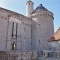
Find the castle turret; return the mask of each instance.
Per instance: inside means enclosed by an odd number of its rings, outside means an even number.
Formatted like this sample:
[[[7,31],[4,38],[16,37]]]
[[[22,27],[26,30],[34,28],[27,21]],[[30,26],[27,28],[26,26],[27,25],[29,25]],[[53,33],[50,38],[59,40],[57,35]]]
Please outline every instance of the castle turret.
[[[31,17],[31,13],[33,12],[33,5],[34,3],[30,0],[28,2],[27,0],[26,7],[26,15],[27,17]]]
[[[48,45],[47,46],[48,40],[54,33],[54,28],[53,21],[54,17],[53,19],[53,13],[48,10],[43,6],[42,5],[41,3],[32,13],[32,23],[33,21],[32,26],[32,42],[34,47],[34,51],[36,49],[38,51],[43,50],[47,49]],[[39,53],[40,52],[38,52],[38,53]]]

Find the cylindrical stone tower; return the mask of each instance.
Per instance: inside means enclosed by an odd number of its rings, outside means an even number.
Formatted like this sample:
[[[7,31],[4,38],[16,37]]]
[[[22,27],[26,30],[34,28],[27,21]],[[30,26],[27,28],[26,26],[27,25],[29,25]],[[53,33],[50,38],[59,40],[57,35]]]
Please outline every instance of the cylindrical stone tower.
[[[27,0],[26,7],[26,15],[27,17],[31,17],[31,13],[33,12],[33,5],[34,3],[30,0],[28,2]]]
[[[38,53],[42,50],[46,50],[48,47],[48,39],[54,34],[54,30],[53,19],[54,21],[53,13],[49,11],[44,7],[43,7],[41,3],[32,13],[32,46],[33,48],[32,49],[37,51]]]

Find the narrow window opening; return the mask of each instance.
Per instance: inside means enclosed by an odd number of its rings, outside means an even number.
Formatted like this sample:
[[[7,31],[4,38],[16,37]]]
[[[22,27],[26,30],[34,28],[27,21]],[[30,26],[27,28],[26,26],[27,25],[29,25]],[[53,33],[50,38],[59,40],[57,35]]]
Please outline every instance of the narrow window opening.
[[[13,42],[11,45],[12,45],[12,50],[15,50],[16,45],[14,41]]]
[[[14,35],[14,22],[12,22],[12,38]]]
[[[16,36],[17,38],[17,33],[18,23],[16,23]]]
[[[40,44],[40,39],[39,42]]]
[[[38,24],[38,27],[40,27],[40,24]]]

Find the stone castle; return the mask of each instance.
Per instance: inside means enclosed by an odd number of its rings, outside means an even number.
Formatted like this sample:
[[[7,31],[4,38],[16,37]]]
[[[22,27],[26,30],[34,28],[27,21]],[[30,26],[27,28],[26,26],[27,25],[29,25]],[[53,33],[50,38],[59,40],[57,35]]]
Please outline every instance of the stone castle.
[[[16,12],[11,11],[0,7],[0,55],[1,53],[4,57],[5,58],[3,59],[1,55],[1,60],[4,60],[4,59],[8,60],[32,60],[36,59],[38,60],[37,56],[38,57],[42,57],[47,55],[43,52],[47,52],[51,49],[48,48],[50,48],[48,40],[51,38],[54,33],[54,27],[53,20],[54,22],[54,17],[52,12],[48,10],[41,4],[35,9],[33,9],[34,7],[33,8],[34,3],[30,0],[28,2],[27,0],[26,7],[26,16],[23,15]]]

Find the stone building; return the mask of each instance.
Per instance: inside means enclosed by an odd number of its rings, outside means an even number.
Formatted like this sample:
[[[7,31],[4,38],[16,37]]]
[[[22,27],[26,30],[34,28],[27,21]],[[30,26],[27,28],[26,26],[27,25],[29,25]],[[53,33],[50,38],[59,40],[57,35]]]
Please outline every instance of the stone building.
[[[15,60],[27,60],[36,59],[37,57],[41,57],[43,56],[43,52],[47,51],[49,50],[49,46],[48,39],[52,37],[51,36],[54,34],[54,27],[53,20],[54,22],[54,17],[52,12],[48,10],[41,4],[35,9],[34,9],[33,5],[35,4],[30,0],[28,2],[27,0],[26,7],[26,16],[23,15],[16,12],[11,11],[4,8],[1,8],[0,6],[0,51],[5,52],[6,52],[7,56],[8,59],[6,60],[13,60],[15,56]]]
[[[49,39],[48,40],[49,48],[48,46],[49,50],[47,51],[45,51],[45,57],[48,57],[46,56],[50,57],[54,57],[55,58],[60,57],[60,26],[57,31],[53,34],[53,36]]]
[[[58,29],[54,34],[48,41],[50,46],[50,49],[58,51],[60,51],[60,26]]]
[[[28,17],[32,19],[32,25],[31,29],[32,27],[31,35],[32,49],[32,50],[36,50],[38,55],[40,55],[42,50],[48,50],[48,40],[54,33],[54,27],[53,20],[54,22],[54,17],[52,12],[48,10],[41,4],[35,9],[33,9],[33,5],[34,3],[30,0],[29,0],[26,5],[27,7],[27,12],[26,13]]]

